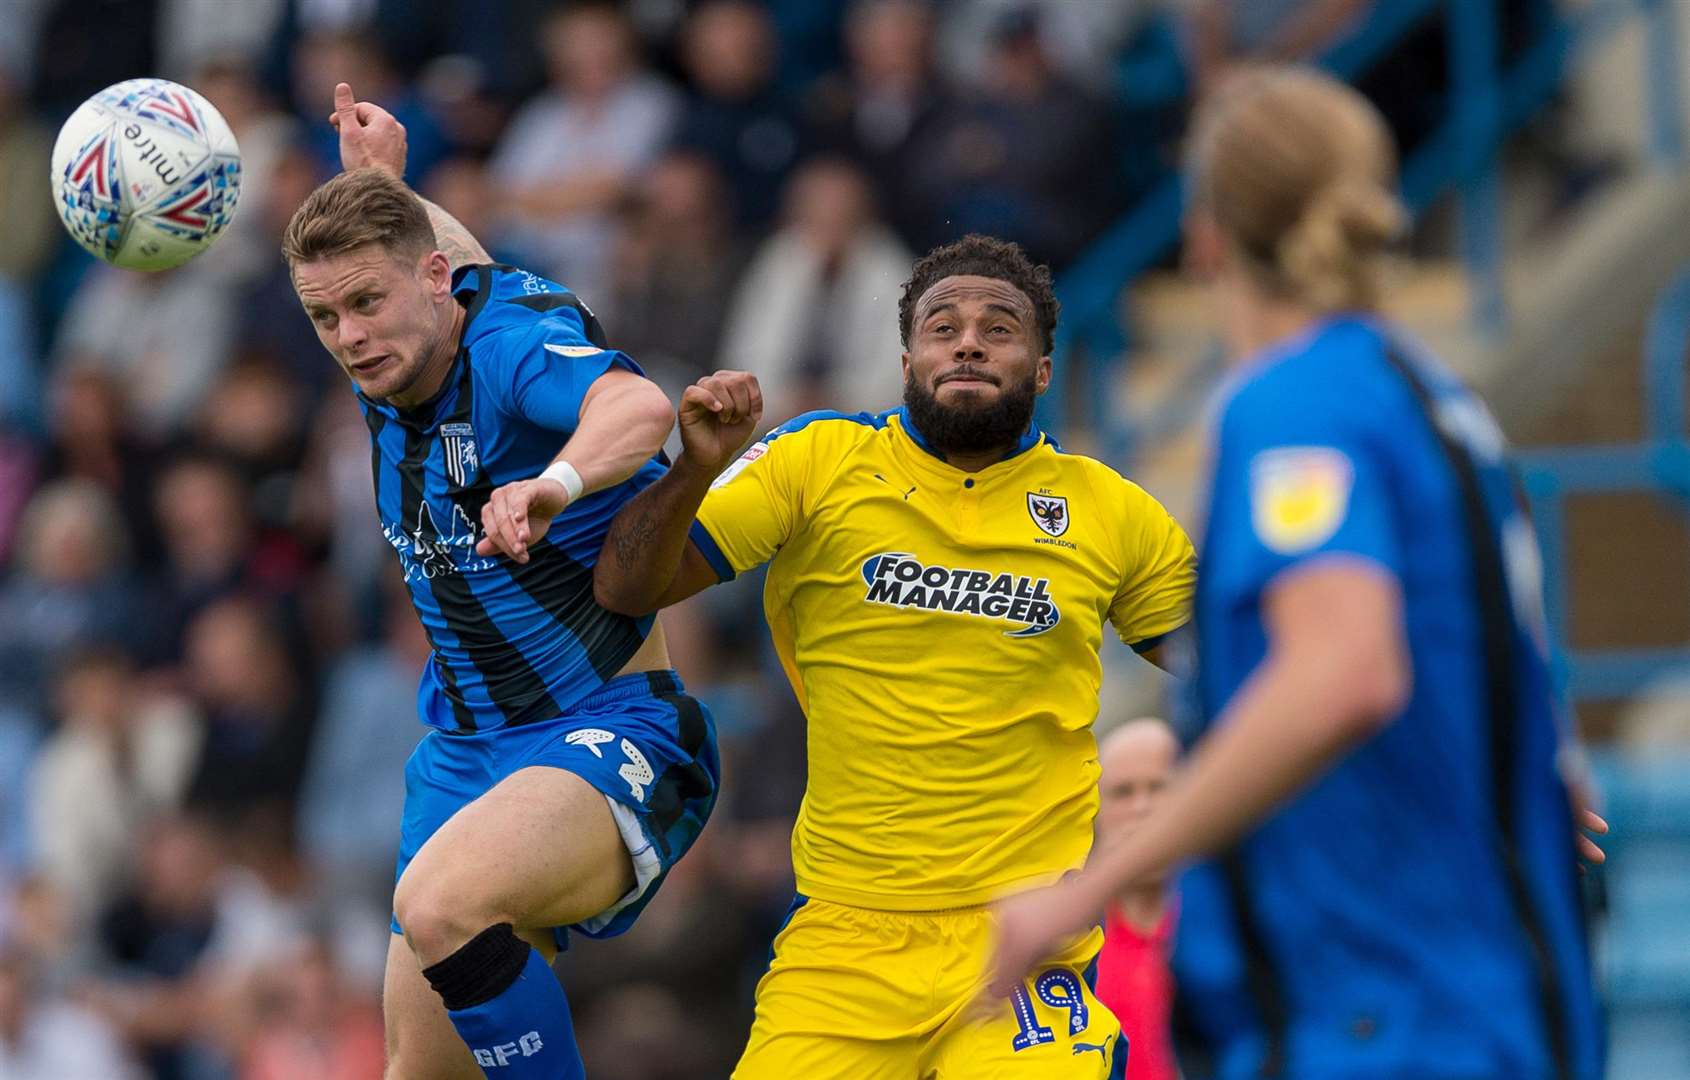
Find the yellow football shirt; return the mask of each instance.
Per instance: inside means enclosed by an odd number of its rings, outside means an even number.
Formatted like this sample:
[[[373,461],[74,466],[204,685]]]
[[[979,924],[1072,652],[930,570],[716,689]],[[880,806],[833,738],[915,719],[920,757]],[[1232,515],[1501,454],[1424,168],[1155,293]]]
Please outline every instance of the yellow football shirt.
[[[879,416],[813,412],[789,422],[758,441],[720,476],[701,507],[691,538],[724,580],[768,560],[764,605],[779,656],[808,720],[808,785],[792,839],[799,892],[839,903],[886,910],[935,910],[987,903],[1013,887],[1045,883],[1082,864],[1091,844],[1099,771],[1092,724],[1098,712],[1103,625],[1109,621],[1126,643],[1142,648],[1188,621],[1196,560],[1186,533],[1153,498],[1097,460],[1068,454],[1034,430],[1009,458],[976,473],[963,472],[925,448],[901,410]]]

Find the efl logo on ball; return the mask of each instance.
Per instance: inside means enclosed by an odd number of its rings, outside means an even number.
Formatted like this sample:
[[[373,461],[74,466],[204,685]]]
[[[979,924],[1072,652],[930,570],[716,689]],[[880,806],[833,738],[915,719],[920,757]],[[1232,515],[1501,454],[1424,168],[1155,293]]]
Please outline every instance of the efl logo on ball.
[[[92,96],[67,119],[56,140],[51,164],[55,201],[62,221],[74,239],[93,254],[119,267],[157,271],[177,266],[209,247],[233,219],[239,196],[241,173],[239,147],[225,120],[205,98],[188,88],[160,78],[123,81]]]

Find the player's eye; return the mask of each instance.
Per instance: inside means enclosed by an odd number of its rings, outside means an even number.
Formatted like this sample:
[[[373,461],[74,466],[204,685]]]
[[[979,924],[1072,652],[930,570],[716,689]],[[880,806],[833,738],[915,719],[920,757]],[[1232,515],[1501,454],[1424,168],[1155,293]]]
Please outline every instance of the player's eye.
[[[1009,334],[1011,331],[1009,327],[1000,325],[991,328],[989,332],[996,334]]]
[[[354,305],[356,309],[362,312],[367,312],[373,310],[380,298],[375,294],[363,294],[356,300]]]
[[[326,328],[332,326],[335,318],[332,312],[325,310],[320,310],[313,313],[311,316],[316,325]]]

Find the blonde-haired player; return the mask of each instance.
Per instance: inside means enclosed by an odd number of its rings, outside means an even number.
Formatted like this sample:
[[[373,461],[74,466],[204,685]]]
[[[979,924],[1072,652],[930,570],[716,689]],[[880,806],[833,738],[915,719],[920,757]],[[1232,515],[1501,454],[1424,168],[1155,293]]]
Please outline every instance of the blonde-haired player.
[[[764,605],[780,657],[809,722],[809,781],[792,842],[800,898],[774,943],[772,965],[758,987],[756,1020],[736,1076],[739,1080],[1106,1077],[1119,1046],[1117,1025],[1086,982],[1102,936],[1095,928],[1074,935],[999,1001],[994,1018],[977,1022],[969,1010],[991,931],[987,904],[1009,889],[1054,881],[1082,864],[1091,843],[1099,770],[1094,735],[1105,624],[1143,653],[1187,621],[1194,579],[1193,549],[1182,530],[1153,498],[1098,461],[1064,452],[1032,423],[1033,402],[1049,383],[1056,308],[1048,273],[1013,244],[973,235],[918,260],[900,303],[906,405],[883,415],[810,413],[777,427],[729,465],[762,414],[757,382],[745,373],[719,372],[686,390],[680,412],[684,451],[668,474],[617,515],[595,572],[598,600],[615,611],[648,612],[769,561]]]

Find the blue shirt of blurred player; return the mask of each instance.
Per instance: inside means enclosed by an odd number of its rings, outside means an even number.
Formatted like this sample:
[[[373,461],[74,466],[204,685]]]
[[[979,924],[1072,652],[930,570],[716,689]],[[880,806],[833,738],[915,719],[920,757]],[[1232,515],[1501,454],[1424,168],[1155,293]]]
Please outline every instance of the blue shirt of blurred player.
[[[1217,717],[1266,656],[1262,593],[1277,576],[1318,558],[1360,559],[1400,582],[1413,690],[1403,714],[1269,819],[1240,846],[1234,887],[1218,864],[1192,872],[1182,936],[1184,990],[1201,998],[1206,982],[1237,986],[1231,975],[1250,975],[1277,1003],[1255,1003],[1251,1037],[1229,1039],[1221,1075],[1256,1075],[1276,1009],[1287,1019],[1278,1053],[1302,1076],[1555,1076],[1539,985],[1539,952],[1553,984],[1560,1042],[1576,1077],[1598,1076],[1598,1036],[1570,828],[1572,813],[1555,762],[1561,739],[1532,599],[1540,595],[1533,539],[1515,504],[1499,435],[1482,404],[1431,360],[1394,341],[1390,331],[1371,319],[1338,317],[1255,359],[1230,386],[1221,405],[1197,604],[1200,699],[1204,716]],[[1461,496],[1449,463],[1409,385],[1385,358],[1391,348],[1433,389],[1438,409],[1478,462],[1491,527],[1511,564],[1520,714],[1512,762],[1491,761],[1479,608]],[[1505,858],[1518,863],[1533,911],[1529,928],[1510,893]],[[1498,837],[1493,799],[1514,800],[1514,836]],[[1239,1016],[1236,994],[1207,1008],[1197,999],[1194,1017]]]

